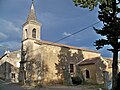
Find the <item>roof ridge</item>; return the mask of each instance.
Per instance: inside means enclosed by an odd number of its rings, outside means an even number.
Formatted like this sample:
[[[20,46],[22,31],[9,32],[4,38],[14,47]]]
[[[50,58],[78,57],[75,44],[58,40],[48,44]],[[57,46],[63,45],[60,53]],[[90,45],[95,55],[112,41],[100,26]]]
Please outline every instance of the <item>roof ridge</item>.
[[[81,50],[86,51],[97,53],[101,53],[100,52],[96,52],[98,51],[88,49],[82,48],[77,47],[64,44],[56,43],[48,41],[42,40],[35,40],[36,42],[34,43],[40,44],[45,43],[46,44],[58,46],[69,48],[73,49],[77,49]]]

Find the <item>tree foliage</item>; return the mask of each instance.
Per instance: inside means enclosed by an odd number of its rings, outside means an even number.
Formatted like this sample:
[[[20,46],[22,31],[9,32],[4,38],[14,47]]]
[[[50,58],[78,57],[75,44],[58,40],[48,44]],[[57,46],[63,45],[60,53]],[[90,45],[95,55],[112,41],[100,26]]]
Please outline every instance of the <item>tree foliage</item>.
[[[108,0],[73,0],[73,1],[75,4],[75,6],[79,6],[83,8],[90,8],[88,9],[92,10],[99,4],[108,3]]]
[[[117,5],[117,3],[115,6],[116,10],[112,9],[114,8],[113,5],[112,1],[109,3],[103,3],[99,5],[99,9],[100,9],[98,17],[100,21],[102,21],[104,25],[102,29],[98,29],[94,28],[97,34],[100,34],[102,36],[107,36],[105,37],[107,38],[103,39],[96,40],[95,45],[97,49],[99,49],[103,47],[105,46],[103,45],[111,45],[112,47],[112,49],[109,49],[113,51],[114,48],[118,48],[118,49],[120,48],[118,40],[120,36],[120,18],[118,16],[119,12],[120,14],[120,9]]]
[[[119,3],[120,5],[120,0],[73,0],[76,6],[79,6],[83,8],[90,8],[88,9],[92,10],[97,6],[99,6],[98,17],[101,22],[103,22],[103,28],[101,29],[97,29],[94,27],[95,30],[97,34],[101,34],[99,35],[104,36],[107,38],[103,38],[98,40],[97,39],[95,43],[96,49],[100,49],[104,47],[105,45],[109,45],[113,48],[107,49],[111,51],[112,51],[113,55],[112,72],[112,77],[113,75],[112,82],[112,90],[117,90],[117,80],[118,64],[117,66],[118,62],[118,52],[120,49],[120,41],[119,43],[120,35],[120,16],[117,14],[120,14],[120,8]]]

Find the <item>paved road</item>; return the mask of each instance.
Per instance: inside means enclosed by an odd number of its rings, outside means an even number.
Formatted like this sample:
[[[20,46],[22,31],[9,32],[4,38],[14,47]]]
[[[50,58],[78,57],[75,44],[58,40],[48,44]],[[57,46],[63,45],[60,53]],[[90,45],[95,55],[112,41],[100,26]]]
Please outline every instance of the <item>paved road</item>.
[[[89,88],[91,87],[87,88],[85,87],[87,86],[81,86],[77,87],[73,86],[74,87],[60,86],[47,87],[41,88],[31,88],[23,87],[17,84],[14,84],[6,82],[0,80],[0,90],[100,90],[97,88],[98,89],[94,88]]]
[[[11,84],[10,82],[7,82],[0,80],[0,90],[26,90],[24,88],[20,86],[15,84]]]
[[[48,87],[44,88],[46,87],[42,88],[31,88],[21,87],[20,85],[12,84],[2,83],[2,85],[0,85],[0,90],[83,90],[79,88],[67,87]]]
[[[23,88],[23,87],[15,85],[7,84],[5,86],[4,84],[1,88],[0,86],[0,90],[27,90]]]
[[[42,88],[33,88],[23,87],[17,84],[14,84],[0,80],[0,90],[80,90],[80,88],[64,87],[65,86],[61,87],[48,87],[44,88],[46,87]]]

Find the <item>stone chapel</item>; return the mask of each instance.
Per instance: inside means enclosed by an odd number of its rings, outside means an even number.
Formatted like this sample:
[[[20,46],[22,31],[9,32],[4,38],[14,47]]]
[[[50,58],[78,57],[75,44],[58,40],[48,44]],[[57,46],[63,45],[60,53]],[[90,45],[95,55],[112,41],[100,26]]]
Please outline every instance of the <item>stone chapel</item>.
[[[22,84],[30,84],[35,85],[40,82],[45,84],[54,83],[59,83],[63,82],[68,84],[70,79],[71,81],[71,77],[75,77],[78,76],[82,79],[89,81],[94,79],[93,83],[96,83],[103,82],[102,73],[102,71],[100,70],[105,70],[106,66],[102,63],[104,62],[104,60],[100,58],[102,58],[100,53],[96,51],[86,49],[82,48],[78,48],[76,47],[63,44],[60,44],[52,42],[41,40],[41,30],[42,24],[39,22],[37,20],[34,7],[34,3],[32,0],[32,3],[27,19],[23,25],[22,43],[21,52],[21,57],[19,73],[19,82]],[[92,74],[90,70],[89,72],[89,68],[93,68],[94,67],[90,67],[91,63],[83,65],[87,65],[84,69],[82,63],[82,71],[80,68],[80,63],[84,61],[85,60],[91,59],[93,58],[97,58],[96,63],[98,59],[98,61],[101,61],[101,68],[96,70],[94,73],[96,75],[97,72],[102,74],[97,74],[97,77],[93,75]],[[99,78],[99,81],[96,79]],[[95,70],[95,66],[94,69],[92,70]],[[92,63],[93,64],[96,62]]]

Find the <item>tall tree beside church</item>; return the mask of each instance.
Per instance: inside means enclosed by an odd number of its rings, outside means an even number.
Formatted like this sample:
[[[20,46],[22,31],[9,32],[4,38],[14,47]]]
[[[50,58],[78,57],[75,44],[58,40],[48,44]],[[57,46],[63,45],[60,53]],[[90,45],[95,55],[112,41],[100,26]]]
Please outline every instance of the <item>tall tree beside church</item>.
[[[120,4],[120,0],[73,0],[76,6],[79,6],[85,8],[90,8],[88,9],[93,10],[98,4],[100,10],[98,11],[99,13],[98,17],[100,21],[102,21],[104,26],[103,27],[102,29],[98,29],[94,28],[97,34],[100,34],[101,36],[105,36],[107,37],[102,39],[96,40],[95,44],[96,48],[96,49],[100,49],[104,47],[105,45],[109,45],[113,48],[107,49],[113,53],[113,57],[112,70],[112,90],[118,90],[116,89],[117,85],[117,79],[118,63],[118,53],[120,49],[120,41],[119,43],[120,35],[120,16],[119,18],[118,13],[120,13],[120,7],[118,5]]]

